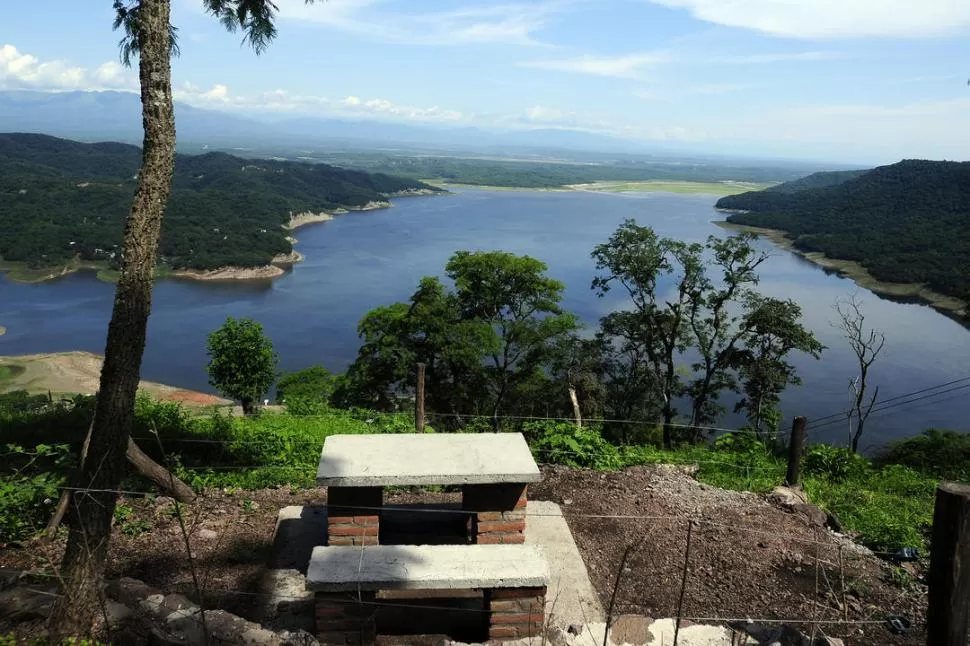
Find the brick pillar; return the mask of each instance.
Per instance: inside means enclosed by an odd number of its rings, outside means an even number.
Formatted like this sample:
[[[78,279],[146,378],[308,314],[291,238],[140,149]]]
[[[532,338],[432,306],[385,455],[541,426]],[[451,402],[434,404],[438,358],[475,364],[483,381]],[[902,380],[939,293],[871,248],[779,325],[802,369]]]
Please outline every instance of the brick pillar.
[[[463,488],[463,510],[476,512],[471,515],[470,534],[474,544],[524,544],[524,538],[527,498],[527,486],[523,484],[514,484],[502,483],[498,484],[466,485]]]
[[[541,636],[543,631],[546,587],[538,588],[514,588],[485,590],[485,599],[489,620],[489,639],[517,639]]]
[[[317,637],[322,643],[351,646],[368,646],[376,642],[376,623],[375,618],[377,607],[374,603],[376,598],[376,592],[316,592],[315,597],[315,610]]]
[[[379,522],[383,491],[381,487],[328,487],[328,544],[345,546],[374,545],[379,544]]]

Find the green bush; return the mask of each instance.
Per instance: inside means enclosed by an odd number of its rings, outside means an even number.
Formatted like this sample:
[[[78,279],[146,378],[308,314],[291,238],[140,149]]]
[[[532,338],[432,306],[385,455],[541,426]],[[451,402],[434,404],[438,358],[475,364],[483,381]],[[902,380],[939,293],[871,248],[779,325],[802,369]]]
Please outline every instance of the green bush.
[[[49,519],[55,507],[72,464],[69,448],[65,445],[49,445],[41,444],[29,449],[9,443],[0,457],[4,470],[0,475],[0,543],[22,540],[28,538],[41,529]]]
[[[936,481],[906,467],[892,465],[879,469],[870,469],[865,475],[847,479],[820,477],[806,479],[804,486],[811,500],[836,517],[846,530],[858,533],[861,542],[872,549],[879,551],[894,551],[903,547],[926,547],[932,520]]]
[[[970,434],[947,430],[929,429],[921,435],[890,445],[875,458],[878,465],[895,464],[907,466],[924,474],[947,480],[970,481]]]
[[[826,477],[838,481],[855,480],[864,478],[870,470],[870,463],[868,459],[848,449],[826,445],[818,444],[810,446],[806,451],[802,463],[802,474]]]
[[[523,432],[529,441],[533,453],[539,462],[557,464],[583,468],[590,468],[607,470],[619,468],[623,466],[618,449],[604,439],[597,429],[590,427],[578,427],[573,423],[545,421],[534,421],[523,424]]]

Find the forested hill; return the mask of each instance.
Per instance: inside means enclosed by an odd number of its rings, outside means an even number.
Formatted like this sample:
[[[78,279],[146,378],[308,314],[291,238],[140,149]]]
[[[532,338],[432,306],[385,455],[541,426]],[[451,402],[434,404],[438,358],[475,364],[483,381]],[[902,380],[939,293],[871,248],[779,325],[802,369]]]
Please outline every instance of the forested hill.
[[[838,185],[867,173],[870,170],[849,170],[847,171],[827,171],[814,173],[805,177],[779,184],[771,187],[765,190],[774,192],[787,193],[795,193],[806,189],[821,188]]]
[[[384,200],[396,193],[434,189],[418,181],[318,164],[244,159],[220,152],[195,156],[179,155],[176,159],[173,189],[162,231],[159,262],[171,268],[208,269],[230,265],[249,267],[268,264],[275,255],[292,251],[283,226],[292,213],[329,211],[339,208],[353,209]],[[0,134],[0,258],[6,261],[20,261],[37,268],[58,267],[77,257],[91,261],[112,261],[112,252],[121,245],[123,223],[131,204],[142,154],[138,147],[117,143],[86,144],[37,134]]]
[[[922,283],[941,293],[970,301],[970,162],[945,162],[905,160],[895,164],[879,167],[836,184],[791,192],[775,191],[752,192],[721,198],[716,206],[721,209],[746,211],[727,217],[733,223],[788,231],[795,246],[801,250],[822,252],[829,257],[860,262],[877,280],[902,283]]]

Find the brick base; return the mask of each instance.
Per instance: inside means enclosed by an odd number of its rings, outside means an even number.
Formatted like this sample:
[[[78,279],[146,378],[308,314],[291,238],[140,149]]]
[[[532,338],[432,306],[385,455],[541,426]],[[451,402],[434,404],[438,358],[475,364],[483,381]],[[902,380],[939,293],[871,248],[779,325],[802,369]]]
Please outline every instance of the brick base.
[[[376,642],[376,627],[375,616],[378,607],[374,604],[376,597],[374,592],[361,592],[359,598],[356,592],[343,592],[337,593],[317,592],[315,596],[315,612],[317,637],[322,643],[344,646],[370,646]]]
[[[328,544],[348,546],[369,545],[379,545],[380,508],[383,501],[383,490],[379,487],[329,487],[328,492]]]
[[[524,544],[524,538],[527,498],[527,487],[523,484],[488,484],[486,485],[466,485],[463,489],[463,510],[477,512],[471,515],[470,534],[474,544]]]
[[[485,601],[489,619],[489,639],[521,639],[541,636],[544,626],[544,616],[546,587],[539,588],[517,588],[485,590]]]

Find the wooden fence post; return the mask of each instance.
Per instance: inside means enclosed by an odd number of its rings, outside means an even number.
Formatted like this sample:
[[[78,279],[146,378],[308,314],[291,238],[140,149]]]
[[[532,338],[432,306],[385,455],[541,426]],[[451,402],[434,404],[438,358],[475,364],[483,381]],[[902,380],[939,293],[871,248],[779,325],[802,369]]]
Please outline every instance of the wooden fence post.
[[[805,444],[805,436],[806,418],[803,416],[794,417],[791,433],[789,449],[789,457],[786,478],[786,485],[790,487],[798,486],[800,483],[800,466]]]
[[[932,646],[966,646],[970,640],[970,485],[944,482],[938,485],[936,497],[931,541],[931,563],[928,577],[929,591],[927,619],[927,645]]]
[[[416,391],[415,400],[415,428],[418,433],[424,432],[424,399],[425,363],[417,363]]]

